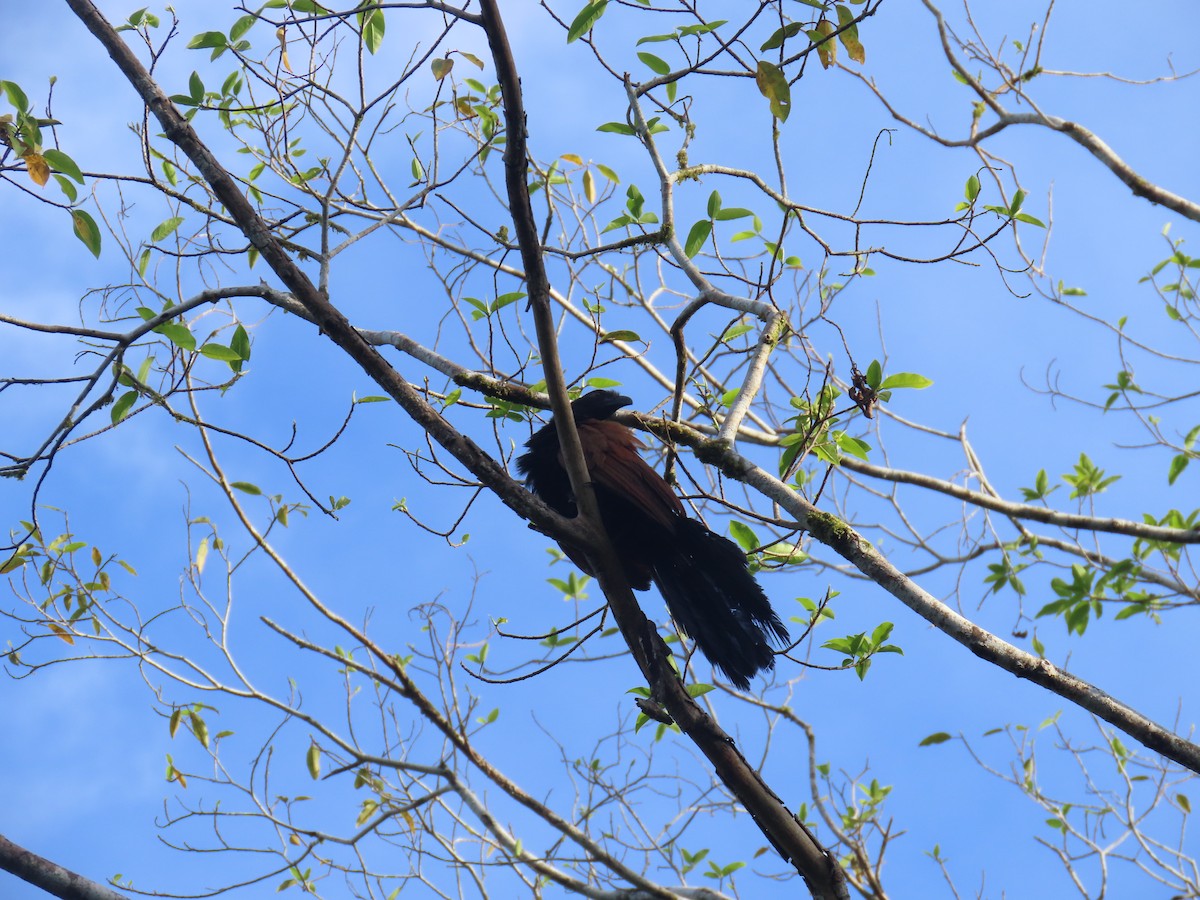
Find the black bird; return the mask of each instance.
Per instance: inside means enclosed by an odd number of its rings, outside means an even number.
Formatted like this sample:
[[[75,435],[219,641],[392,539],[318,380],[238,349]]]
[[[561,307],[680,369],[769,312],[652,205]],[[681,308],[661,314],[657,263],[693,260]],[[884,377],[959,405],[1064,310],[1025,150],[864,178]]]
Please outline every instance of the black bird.
[[[572,410],[603,523],[623,564],[626,579],[635,590],[647,590],[652,582],[658,586],[677,625],[693,639],[710,662],[740,689],[748,689],[752,675],[775,666],[771,643],[786,644],[789,634],[749,570],[745,556],[735,544],[687,516],[682,503],[665,480],[637,452],[644,447],[632,431],[609,418],[615,411],[632,403],[630,398],[609,390],[595,390],[572,402]],[[558,431],[553,419],[527,441],[528,452],[517,459],[517,468],[531,491],[562,516],[575,517],[578,509],[561,456]],[[560,544],[567,556],[586,573],[594,576],[582,547]]]

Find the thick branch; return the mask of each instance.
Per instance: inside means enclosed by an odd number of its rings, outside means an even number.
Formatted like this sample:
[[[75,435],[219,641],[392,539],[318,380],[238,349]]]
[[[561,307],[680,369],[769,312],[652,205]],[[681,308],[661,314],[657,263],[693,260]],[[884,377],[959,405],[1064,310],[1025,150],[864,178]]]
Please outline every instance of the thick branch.
[[[653,695],[711,762],[719,779],[732,791],[780,853],[793,864],[816,898],[849,897],[838,863],[796,819],[738,751],[732,739],[688,696],[682,683],[669,664],[669,651],[636,603],[611,544],[603,530],[570,410],[567,404],[545,269],[527,187],[525,116],[517,70],[495,0],[481,0],[481,11],[502,90],[508,131],[504,157],[509,205],[520,247],[543,366],[563,452],[563,456],[582,519],[595,524],[598,539],[588,543],[588,557],[631,652],[652,687]]]
[[[129,900],[126,896],[115,892],[105,886],[64,868],[17,845],[0,834],[0,868],[54,896],[68,900]]]

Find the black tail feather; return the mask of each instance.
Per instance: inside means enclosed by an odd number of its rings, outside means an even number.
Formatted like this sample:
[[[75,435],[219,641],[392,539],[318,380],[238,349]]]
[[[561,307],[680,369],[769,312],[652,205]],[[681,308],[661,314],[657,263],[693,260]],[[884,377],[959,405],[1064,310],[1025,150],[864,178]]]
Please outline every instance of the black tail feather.
[[[771,643],[786,643],[789,634],[749,570],[744,553],[729,540],[714,533],[696,520],[679,519],[669,548],[661,548],[653,563],[654,579],[680,629],[695,641],[705,657],[737,687],[746,691],[754,674],[775,667]]]

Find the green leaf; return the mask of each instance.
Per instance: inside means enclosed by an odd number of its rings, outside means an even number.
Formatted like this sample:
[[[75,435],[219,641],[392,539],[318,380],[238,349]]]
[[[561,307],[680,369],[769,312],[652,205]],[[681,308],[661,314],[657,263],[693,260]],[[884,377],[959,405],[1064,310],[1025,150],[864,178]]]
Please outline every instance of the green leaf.
[[[94,219],[86,211],[79,209],[71,210],[74,233],[92,253],[97,259],[100,255],[101,245],[101,233]]]
[[[914,373],[897,373],[887,377],[878,388],[881,390],[903,388],[923,389],[933,384],[932,380],[924,376]]]
[[[722,202],[719,192],[714,190],[710,195],[707,204],[707,215],[711,218],[717,217],[721,210]]]
[[[881,365],[878,360],[873,360],[869,366],[865,376],[868,386],[877,391],[880,387],[882,376],[882,370]]]
[[[179,216],[175,216],[165,220],[161,223],[152,231],[151,236],[152,242],[159,242],[174,232],[183,222],[184,218]]]
[[[969,178],[966,183],[964,194],[966,198],[969,202],[974,202],[978,196],[980,191],[980,181],[976,174],[972,174]]]
[[[761,59],[757,64],[756,77],[756,83],[761,94],[768,99],[771,113],[783,123],[787,120],[791,107],[790,87],[784,74],[778,67]]]
[[[713,217],[719,221],[725,221],[754,216],[753,211],[743,208],[722,208],[717,211]]]
[[[704,219],[695,223],[689,231],[684,248],[685,254],[690,258],[695,256],[701,250],[711,234],[712,224],[710,220]]]
[[[385,31],[385,25],[384,10],[376,8],[359,15],[366,17],[360,20],[364,45],[373,56],[381,46]]]
[[[80,184],[84,184],[84,178],[80,169],[70,156],[57,149],[45,149],[42,154],[46,162],[62,173]]]
[[[943,743],[952,739],[951,734],[944,732],[938,732],[930,735],[920,741],[918,746],[930,746]]]
[[[867,461],[870,449],[870,445],[860,439],[848,435],[843,432],[836,433],[835,441],[840,450],[851,455]]]
[[[666,75],[670,73],[671,69],[669,64],[660,58],[652,54],[644,52],[638,52],[637,57],[654,72],[659,75]]]
[[[1186,468],[1189,462],[1189,456],[1185,454],[1178,454],[1172,460],[1169,468],[1168,477],[1168,483],[1173,485],[1178,477]]]
[[[187,44],[187,49],[200,49],[223,48],[227,47],[228,43],[228,39],[223,32],[215,31],[208,31],[194,36]]]
[[[189,97],[193,105],[197,105],[203,100],[204,94],[204,86],[202,80],[196,71],[193,71],[189,79]]]
[[[111,420],[114,425],[118,423],[124,419],[135,402],[138,396],[136,390],[130,390],[123,394],[113,405],[111,413]]]
[[[254,15],[245,15],[236,20],[229,33],[229,41],[236,42],[256,23],[257,19]]]
[[[308,749],[306,756],[306,765],[310,775],[313,780],[317,780],[320,775],[321,756],[319,747],[313,742]]]
[[[247,482],[238,481],[230,483],[230,487],[252,496],[257,496],[262,495],[262,491],[258,486]]]
[[[156,327],[153,331],[167,337],[170,341],[181,349],[189,352],[196,349],[196,340],[186,325],[176,322],[166,322]]]
[[[761,45],[760,50],[765,51],[781,47],[787,39],[799,34],[803,27],[800,23],[792,22],[776,30],[768,40]]]
[[[628,124],[617,122],[609,122],[600,126],[596,129],[598,132],[615,133],[626,135],[636,135],[636,130]]]
[[[451,71],[453,67],[453,60],[448,58],[436,58],[431,61],[431,70],[435,80],[439,81],[445,78]]]
[[[208,342],[201,347],[199,352],[204,356],[215,360],[227,362],[242,362],[242,357],[239,352],[227,346],[211,342]]]
[[[74,203],[78,195],[77,190],[70,180],[62,175],[55,173],[53,176],[66,197],[69,203]]]
[[[572,43],[591,30],[604,13],[607,5],[607,0],[597,0],[586,4],[576,16],[569,27],[567,35],[567,44]]]
[[[234,350],[242,361],[249,361],[251,354],[251,345],[245,329],[240,323],[236,328],[230,344],[231,349]]]
[[[29,112],[31,106],[27,97],[19,86],[13,82],[9,81],[0,80],[0,87],[12,106],[22,113]]]
[[[634,331],[628,330],[617,330],[608,332],[601,337],[599,343],[620,341],[627,342],[641,341],[640,335]]]
[[[722,25],[726,24],[728,20],[715,20],[711,22],[686,26],[677,29],[679,36],[690,36],[709,33],[719,29]]]
[[[515,291],[498,296],[492,303],[489,311],[494,313],[507,306],[527,296],[525,292]]]
[[[737,520],[731,520],[729,523],[729,530],[732,537],[744,552],[749,552],[760,546],[760,542],[754,531],[748,526]]]

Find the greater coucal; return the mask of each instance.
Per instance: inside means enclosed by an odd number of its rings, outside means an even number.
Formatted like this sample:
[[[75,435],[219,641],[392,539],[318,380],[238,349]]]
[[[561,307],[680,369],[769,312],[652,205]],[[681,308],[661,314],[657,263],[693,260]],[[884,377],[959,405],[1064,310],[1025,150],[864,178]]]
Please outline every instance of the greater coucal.
[[[652,582],[658,586],[677,625],[733,684],[745,691],[755,673],[775,666],[770,642],[787,643],[788,632],[747,567],[746,557],[734,543],[687,516],[682,503],[665,480],[637,452],[644,446],[631,430],[609,418],[632,400],[610,390],[595,390],[572,402],[572,411],[603,524],[624,567],[625,578],[633,589],[647,590]],[[517,459],[517,468],[531,491],[562,516],[575,517],[578,509],[562,459],[557,427],[552,419],[527,441],[528,452]],[[582,547],[559,543],[565,553],[585,574],[594,575]]]

